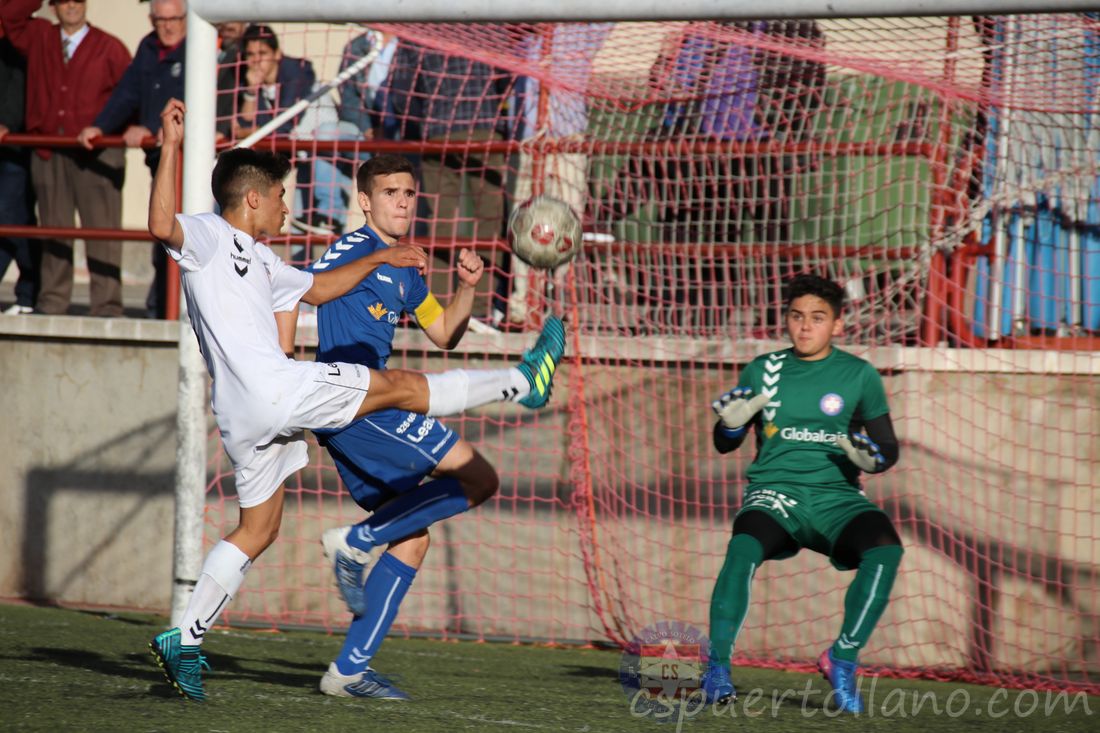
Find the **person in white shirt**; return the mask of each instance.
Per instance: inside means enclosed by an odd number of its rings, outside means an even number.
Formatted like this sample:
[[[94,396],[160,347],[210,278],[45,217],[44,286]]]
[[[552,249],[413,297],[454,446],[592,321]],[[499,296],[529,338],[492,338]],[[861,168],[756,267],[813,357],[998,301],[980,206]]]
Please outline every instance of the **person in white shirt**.
[[[212,178],[213,193],[222,213],[189,216],[176,213],[176,183],[185,111],[183,103],[173,98],[162,111],[163,150],[153,183],[148,222],[149,230],[179,264],[189,317],[212,380],[212,406],[224,447],[234,467],[240,510],[239,525],[206,555],[201,574],[180,625],[156,636],[149,647],[171,684],[186,698],[204,700],[201,671],[205,661],[198,650],[204,634],[239,588],[250,565],[277,537],[283,510],[283,481],[308,462],[302,430],[343,427],[365,414],[389,407],[436,416],[452,415],[472,407],[506,399],[538,408],[548,401],[553,375],[564,353],[564,329],[560,319],[549,317],[538,341],[515,368],[492,370],[453,370],[432,375],[399,370],[376,371],[357,364],[304,362],[289,359],[280,345],[276,318],[287,318],[300,300],[316,306],[344,294],[381,265],[425,268],[426,253],[414,244],[388,247],[341,267],[315,274],[290,268],[257,238],[279,233],[289,213],[283,200],[289,161],[275,154],[240,148],[220,154]]]

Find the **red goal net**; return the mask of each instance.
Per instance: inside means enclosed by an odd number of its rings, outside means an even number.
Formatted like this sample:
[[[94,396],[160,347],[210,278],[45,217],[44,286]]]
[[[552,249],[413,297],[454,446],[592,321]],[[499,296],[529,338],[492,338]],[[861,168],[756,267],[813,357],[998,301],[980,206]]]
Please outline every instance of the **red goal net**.
[[[490,265],[474,304],[478,327],[448,356],[433,351],[414,328],[400,329],[393,365],[412,368],[496,364],[523,351],[548,308],[565,316],[571,354],[547,411],[492,406],[450,422],[498,468],[503,488],[487,505],[433,528],[433,548],[397,620],[402,630],[479,638],[626,642],[647,624],[675,619],[706,628],[709,597],[739,502],[749,449],[723,458],[710,447],[711,400],[735,384],[740,364],[782,343],[781,286],[790,274],[811,269],[844,283],[850,300],[845,344],[883,371],[902,445],[900,466],[867,482],[867,493],[893,516],[908,549],[891,604],[862,660],[891,673],[1100,691],[1100,514],[1096,512],[1100,402],[1096,337],[1100,331],[1099,21],[1093,14],[989,17],[589,24],[379,25],[274,25],[284,57],[276,84],[250,85],[247,59],[228,54],[220,70],[219,130],[238,139],[369,53],[373,63],[256,144],[288,151],[296,165],[292,237],[277,243],[290,261],[316,257],[333,237],[361,226],[352,173],[366,154],[394,150],[415,157],[422,196],[412,239],[433,252],[429,283],[444,302],[453,291],[452,257],[457,247],[474,247]],[[324,528],[362,518],[319,448],[311,465],[288,483],[283,538],[259,561],[227,621],[338,628],[348,621],[321,560],[319,537]],[[800,667],[836,636],[849,576],[831,571],[822,557],[806,554],[761,568],[735,661]],[[509,208],[538,192],[562,198],[583,217],[586,244],[574,265],[552,274],[529,270],[509,257],[503,236]],[[214,441],[206,539],[213,543],[235,520],[231,472]]]

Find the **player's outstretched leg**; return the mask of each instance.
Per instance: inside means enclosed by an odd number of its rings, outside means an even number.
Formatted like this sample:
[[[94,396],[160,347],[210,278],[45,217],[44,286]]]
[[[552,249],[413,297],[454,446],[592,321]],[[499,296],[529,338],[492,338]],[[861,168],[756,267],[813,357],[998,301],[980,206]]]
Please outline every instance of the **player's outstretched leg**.
[[[565,333],[562,321],[558,318],[552,316],[545,321],[542,331],[536,343],[523,355],[521,363],[517,367],[530,384],[530,394],[519,400],[520,404],[533,409],[542,408],[550,398],[553,377],[557,367],[564,355],[565,345]]]
[[[181,629],[172,628],[156,636],[149,644],[150,650],[168,681],[183,697],[197,701],[205,700],[201,673],[203,667],[210,669],[198,645],[181,645]]]
[[[731,680],[729,669],[719,664],[710,663],[702,679],[701,687],[705,695],[704,704],[724,704],[737,698],[736,690]]]
[[[474,370],[458,369],[420,375],[394,370],[375,373],[371,378],[386,379],[388,388],[371,392],[382,396],[373,401],[370,395],[363,401],[360,416],[388,406],[413,411],[422,411],[422,392],[416,383],[424,379],[428,384],[426,416],[442,417],[460,414],[469,409],[499,401],[513,401],[533,409],[541,408],[548,402],[555,371],[565,352],[565,330],[560,318],[549,317],[537,341],[523,356],[519,364],[507,369]],[[402,396],[395,401],[391,398],[399,391]],[[402,382],[406,382],[404,390],[397,387]]]
[[[366,609],[366,602],[364,591],[366,572],[371,560],[369,552],[350,546],[347,541],[348,532],[352,527],[344,526],[326,530],[321,537],[325,559],[332,563],[337,586],[349,610],[356,616],[362,615]]]
[[[322,678],[320,685],[321,692],[328,695],[346,697],[354,697],[393,700],[410,700],[409,695],[400,689],[390,680],[369,667],[363,672],[352,675],[342,675],[333,661]]]

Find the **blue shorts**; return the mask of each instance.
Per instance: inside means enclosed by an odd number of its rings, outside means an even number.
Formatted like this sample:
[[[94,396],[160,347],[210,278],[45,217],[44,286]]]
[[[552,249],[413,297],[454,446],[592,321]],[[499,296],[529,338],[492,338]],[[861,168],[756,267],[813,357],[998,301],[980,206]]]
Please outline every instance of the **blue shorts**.
[[[430,474],[458,440],[458,435],[435,418],[403,410],[387,409],[364,416],[342,430],[335,432],[317,431],[319,442],[328,449],[341,477],[355,501],[367,511],[373,511],[380,505],[397,494],[411,490],[420,484],[424,477]]]

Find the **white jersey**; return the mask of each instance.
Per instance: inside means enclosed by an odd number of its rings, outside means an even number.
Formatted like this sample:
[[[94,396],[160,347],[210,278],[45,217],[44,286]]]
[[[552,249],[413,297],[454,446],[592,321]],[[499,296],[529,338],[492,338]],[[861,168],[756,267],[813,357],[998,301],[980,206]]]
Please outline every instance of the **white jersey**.
[[[300,392],[316,372],[315,364],[288,359],[280,348],[274,311],[291,311],[312,285],[314,275],[288,266],[268,248],[213,213],[194,216],[176,215],[185,235],[181,251],[166,248],[182,270],[182,287],[187,303],[189,317],[213,383],[212,406],[226,451],[236,467],[247,464],[255,448],[271,442],[280,432],[297,403]]]

